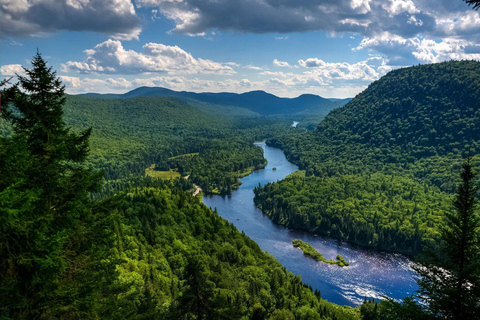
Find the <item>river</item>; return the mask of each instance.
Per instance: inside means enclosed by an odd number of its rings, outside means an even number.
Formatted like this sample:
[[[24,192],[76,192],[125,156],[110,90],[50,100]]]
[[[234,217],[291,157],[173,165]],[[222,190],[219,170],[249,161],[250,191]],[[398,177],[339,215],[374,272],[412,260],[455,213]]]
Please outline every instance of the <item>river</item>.
[[[399,254],[382,253],[351,246],[347,244],[339,244],[336,240],[299,231],[293,231],[274,223],[253,204],[253,189],[259,184],[263,185],[280,180],[298,169],[295,165],[289,162],[281,150],[267,146],[263,143],[255,143],[264,150],[264,157],[269,161],[265,169],[255,171],[251,174],[241,179],[243,185],[230,196],[206,196],[202,199],[206,205],[212,208],[216,207],[219,214],[259,244],[261,248],[271,254],[291,272],[301,275],[303,282],[321,291],[322,298],[337,304],[354,306],[360,304],[365,297],[379,299],[385,296],[396,299],[401,299],[416,292],[417,286],[414,279],[415,273],[410,267],[410,261],[405,257]],[[299,238],[311,244],[328,259],[335,259],[336,254],[340,254],[351,264],[346,268],[315,261],[303,256],[302,251],[293,247],[292,242],[294,238]]]

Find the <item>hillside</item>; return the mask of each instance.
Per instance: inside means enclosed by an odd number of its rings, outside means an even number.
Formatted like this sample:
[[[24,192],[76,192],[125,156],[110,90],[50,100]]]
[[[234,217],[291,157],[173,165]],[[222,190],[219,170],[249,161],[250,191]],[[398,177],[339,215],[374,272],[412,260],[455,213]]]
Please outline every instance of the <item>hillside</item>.
[[[347,143],[365,144],[373,148],[386,148],[405,152],[417,159],[430,156],[465,152],[478,153],[479,149],[480,132],[478,125],[480,118],[480,63],[471,61],[456,61],[401,69],[393,71],[374,83],[345,106],[334,111],[319,124],[317,131],[320,139],[337,141],[342,140]]]
[[[241,232],[192,195],[188,181],[184,179],[169,181],[137,175],[132,178],[114,179],[120,190],[113,192],[104,189],[101,199],[93,199],[92,194],[100,192],[103,179],[98,167],[102,156],[132,174],[131,161],[140,160],[132,154],[125,154],[126,140],[141,151],[164,146],[157,156],[175,158],[203,158],[202,152],[214,147],[227,151],[220,160],[232,166],[231,158],[253,160],[246,150],[261,150],[246,142],[257,132],[248,130],[233,146],[230,138],[221,145],[214,139],[199,139],[195,142],[202,147],[197,154],[174,156],[173,138],[190,139],[202,132],[206,135],[230,135],[218,120],[202,114],[183,102],[168,98],[104,99],[73,97],[65,104],[64,87],[38,52],[33,61],[34,70],[16,86],[1,92],[5,102],[5,120],[12,132],[0,138],[0,319],[314,319],[360,319],[359,309],[339,306],[322,299],[319,290],[314,291]],[[120,152],[109,155],[109,145],[103,152],[95,149],[97,168],[88,163],[90,123],[97,132],[97,142],[108,138]],[[76,124],[72,129],[66,125],[65,118]],[[230,122],[240,133],[243,126]],[[146,139],[154,140],[159,145],[150,145]],[[261,151],[256,156],[263,161]]]
[[[204,103],[192,104],[175,98],[163,97],[149,97],[101,99],[97,97],[77,96],[68,96],[64,112],[64,118],[67,124],[78,130],[92,127],[90,162],[105,171],[107,180],[115,180],[145,174],[145,169],[153,164],[158,171],[177,171],[184,176],[190,175],[190,180],[201,186],[205,193],[229,194],[239,185],[238,178],[266,164],[261,150],[251,144],[255,141],[260,140],[273,133],[289,129],[290,122],[261,118],[245,109],[225,107],[221,113],[214,110],[211,105]],[[191,154],[195,156],[182,156]]]
[[[471,61],[455,61],[394,70],[374,83],[344,106],[332,111],[318,126],[315,132],[295,135],[288,135],[267,141],[272,145],[283,148],[289,159],[305,170],[307,176],[314,176],[305,182],[298,176],[257,191],[257,204],[276,221],[285,225],[331,235],[352,242],[388,250],[415,253],[427,242],[435,241],[435,233],[428,231],[438,229],[442,222],[442,211],[451,209],[449,202],[438,207],[440,198],[449,198],[448,193],[455,191],[460,165],[466,155],[475,156],[480,152],[480,63]],[[325,199],[333,199],[319,204],[315,197],[304,197],[309,193],[308,188],[322,189]],[[422,239],[419,246],[406,244],[406,239]],[[364,235],[358,236],[361,228],[353,229],[357,224],[365,226]],[[389,201],[368,201],[373,194],[378,199],[385,198]],[[411,224],[405,224],[404,212],[410,212],[408,218]],[[478,157],[474,157],[473,164],[478,168]],[[399,196],[402,201],[393,201]],[[304,201],[297,200],[303,195]],[[436,208],[429,213],[430,208]]]
[[[343,99],[334,101],[310,94],[305,94],[295,98],[283,98],[261,91],[253,91],[240,94],[234,93],[198,93],[182,91],[181,92],[159,87],[140,87],[124,94],[116,95],[110,94],[106,95],[88,94],[88,96],[92,96],[108,98],[158,97],[173,97],[183,99],[190,99],[216,105],[220,109],[224,106],[230,106],[242,108],[252,111],[264,116],[270,115],[306,113],[310,115],[321,115],[325,116],[331,110],[346,103],[349,99]]]

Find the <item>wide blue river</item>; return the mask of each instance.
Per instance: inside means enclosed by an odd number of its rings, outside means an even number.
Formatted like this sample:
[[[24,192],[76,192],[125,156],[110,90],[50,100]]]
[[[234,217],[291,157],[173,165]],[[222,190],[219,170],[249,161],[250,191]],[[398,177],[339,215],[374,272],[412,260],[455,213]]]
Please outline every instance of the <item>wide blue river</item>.
[[[241,179],[242,185],[229,197],[215,196],[206,196],[202,199],[206,205],[217,210],[221,216],[234,224],[239,230],[243,230],[245,234],[258,243],[261,248],[271,254],[289,270],[295,274],[301,275],[303,282],[310,285],[315,289],[319,289],[324,299],[338,304],[355,306],[361,303],[365,297],[379,299],[385,296],[396,299],[401,299],[414,293],[417,288],[414,271],[410,267],[410,261],[402,255],[376,252],[344,244],[339,244],[336,240],[298,231],[294,231],[274,223],[253,204],[254,187],[282,179],[299,168],[286,159],[283,152],[279,149],[269,147],[262,143],[256,144],[264,150],[264,156],[269,161],[265,169],[259,170]],[[351,264],[347,268],[315,261],[303,256],[302,252],[291,245],[294,238],[299,238],[311,244],[328,259],[335,259],[336,254],[340,254]]]

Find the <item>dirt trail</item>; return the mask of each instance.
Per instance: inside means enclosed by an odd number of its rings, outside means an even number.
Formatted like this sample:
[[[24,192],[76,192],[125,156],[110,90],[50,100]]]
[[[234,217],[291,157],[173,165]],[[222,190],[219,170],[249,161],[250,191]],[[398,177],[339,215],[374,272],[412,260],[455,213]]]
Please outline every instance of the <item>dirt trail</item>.
[[[195,196],[199,194],[202,190],[198,185],[194,184],[193,184],[195,188],[195,190],[193,194],[193,196]],[[189,179],[189,175],[188,175],[183,178],[188,179]]]

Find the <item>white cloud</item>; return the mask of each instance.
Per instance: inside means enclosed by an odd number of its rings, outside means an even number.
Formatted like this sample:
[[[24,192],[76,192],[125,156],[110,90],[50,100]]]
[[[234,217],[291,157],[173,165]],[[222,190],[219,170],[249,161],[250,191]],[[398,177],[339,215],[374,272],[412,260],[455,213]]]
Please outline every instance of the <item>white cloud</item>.
[[[260,75],[265,76],[269,76],[280,77],[285,78],[290,75],[290,76],[294,74],[292,73],[276,72],[268,71],[264,71],[260,73]]]
[[[225,78],[210,74],[210,78],[203,75],[199,76],[194,74],[172,74],[153,76],[146,74],[142,77],[137,76],[113,78],[94,79],[89,76],[84,78],[68,76],[62,76],[62,79],[67,86],[67,92],[72,93],[95,92],[105,93],[109,92],[116,93],[125,92],[140,86],[151,86],[164,87],[175,90],[182,90],[198,92],[243,92],[253,90],[264,90],[282,96],[297,96],[304,93],[311,93],[329,97],[352,97],[374,80],[378,79],[392,69],[382,57],[372,57],[365,60],[350,64],[346,63],[326,62],[317,58],[299,60],[297,68],[292,68],[293,72],[286,73],[282,72],[265,71],[253,74],[251,78],[237,78],[231,77]]]
[[[242,87],[251,88],[254,86],[250,80],[246,79],[241,79],[239,83]]]
[[[370,4],[371,0],[351,0],[351,8],[357,11],[357,12],[361,14],[365,14],[372,10],[371,9]]]
[[[42,36],[62,30],[79,31],[90,31],[103,33],[119,39],[136,39],[141,31],[140,20],[137,16],[131,0],[1,0],[0,5],[0,28],[1,32],[0,37],[29,37]]]
[[[276,59],[274,59],[273,62],[272,62],[274,66],[281,67],[291,67],[289,63],[284,61],[280,61]]]
[[[407,13],[412,14],[418,13],[421,11],[416,8],[416,7],[412,0],[391,0],[383,2],[381,7],[389,13],[389,17],[392,17],[399,14],[407,12]]]
[[[340,63],[336,63],[326,62],[317,58],[311,58],[304,60],[298,60],[299,65],[305,68],[310,68],[313,70],[304,73],[304,76],[311,78],[322,78],[324,83],[326,81],[330,83],[331,79],[352,80],[373,81],[378,79],[392,69],[391,67],[387,66],[387,62],[383,59],[379,57],[372,57],[365,60],[352,64],[344,62]]]
[[[263,70],[263,69],[257,66],[251,65],[247,65],[245,66],[244,67],[244,68],[252,70],[260,71]]]
[[[388,57],[390,65],[405,66],[420,63],[433,63],[448,60],[452,60],[470,59],[479,60],[480,56],[478,52],[470,50],[476,47],[476,43],[460,39],[448,38],[435,41],[430,39],[417,37],[411,38],[404,38],[386,33],[373,38],[366,38],[362,40],[360,44],[355,50],[367,49],[371,49],[383,54]]]
[[[169,46],[159,43],[148,43],[143,46],[144,52],[140,53],[133,50],[125,50],[121,42],[117,40],[110,39],[95,46],[93,49],[85,50],[87,57],[86,61],[69,61],[63,65],[63,71],[67,72],[71,70],[83,73],[110,73],[129,74],[153,72],[183,74],[195,73],[212,74],[223,74],[230,75],[236,73],[230,66],[216,62],[207,59],[195,58],[189,53],[177,46]]]
[[[15,76],[16,74],[23,75],[25,74],[21,64],[9,64],[9,65],[5,65],[0,67],[0,72],[1,76]]]

